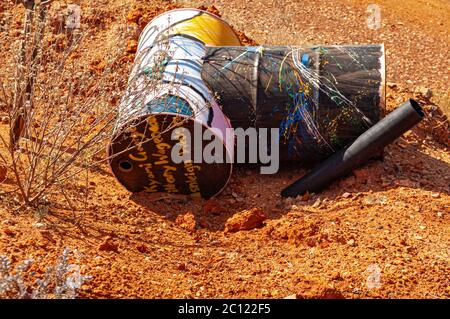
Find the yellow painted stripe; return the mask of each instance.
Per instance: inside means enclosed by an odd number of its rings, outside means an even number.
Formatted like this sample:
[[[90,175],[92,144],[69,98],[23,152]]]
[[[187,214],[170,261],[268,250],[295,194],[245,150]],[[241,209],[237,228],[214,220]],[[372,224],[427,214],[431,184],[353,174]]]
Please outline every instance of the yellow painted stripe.
[[[170,31],[171,34],[183,34],[191,36],[198,39],[207,45],[216,46],[240,46],[241,44],[239,39],[233,30],[224,22],[208,14],[201,14],[189,20],[179,23],[172,27]]]

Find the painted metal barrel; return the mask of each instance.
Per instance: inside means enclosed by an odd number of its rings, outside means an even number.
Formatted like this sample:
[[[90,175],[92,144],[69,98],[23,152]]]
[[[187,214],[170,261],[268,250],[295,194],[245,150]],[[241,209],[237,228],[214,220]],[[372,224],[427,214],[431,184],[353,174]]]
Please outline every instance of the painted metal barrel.
[[[230,26],[214,15],[195,9],[172,10],[157,17],[145,28],[139,42],[138,52],[127,90],[119,107],[119,117],[109,149],[110,163],[114,175],[130,191],[164,192],[186,194],[208,198],[220,192],[229,180],[235,155],[235,137],[225,132],[232,128],[274,128],[278,132],[280,161],[316,162],[324,159],[343,147],[381,119],[384,105],[384,49],[382,45],[322,46],[302,47],[244,47]],[[213,162],[192,158],[176,162],[171,156],[175,147],[187,137],[208,136],[220,140],[221,159]],[[195,142],[190,148],[182,148],[181,153],[202,154],[204,144]],[[180,127],[186,134],[176,133]]]
[[[230,122],[223,114],[212,93],[201,79],[202,59],[206,53],[206,46],[237,46],[241,45],[238,37],[230,26],[218,17],[205,11],[194,9],[177,9],[165,13],[155,18],[143,31],[140,39],[134,68],[130,76],[127,90],[119,107],[119,115],[114,134],[109,147],[110,166],[118,181],[132,192],[164,192],[186,194],[201,197],[211,197],[223,189],[231,176],[234,142],[232,136],[226,137],[225,130],[231,128]],[[213,138],[221,139],[223,159],[212,163],[194,159],[175,163],[171,156],[172,148],[179,143],[183,136],[173,139],[174,130],[180,127],[184,128],[192,137],[209,135]],[[203,146],[198,143],[193,146],[192,153],[199,154],[198,148]]]
[[[319,162],[348,144],[381,119],[384,106],[384,45],[337,45],[328,46],[294,47],[290,46],[270,47],[266,46],[252,47],[208,47],[202,70],[202,78],[220,101],[223,113],[229,118],[233,127],[279,128],[279,156],[281,161]]]

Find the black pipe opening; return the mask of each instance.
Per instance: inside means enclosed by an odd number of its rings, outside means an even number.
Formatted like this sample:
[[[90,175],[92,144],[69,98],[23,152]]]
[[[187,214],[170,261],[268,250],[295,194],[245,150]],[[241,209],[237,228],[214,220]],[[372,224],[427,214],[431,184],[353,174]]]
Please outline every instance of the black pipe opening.
[[[119,169],[124,172],[129,172],[133,170],[133,165],[129,160],[125,159],[120,159],[118,165],[119,165]]]
[[[412,99],[409,99],[409,101],[411,105],[418,114],[420,117],[424,117],[425,115],[422,108],[418,102]]]

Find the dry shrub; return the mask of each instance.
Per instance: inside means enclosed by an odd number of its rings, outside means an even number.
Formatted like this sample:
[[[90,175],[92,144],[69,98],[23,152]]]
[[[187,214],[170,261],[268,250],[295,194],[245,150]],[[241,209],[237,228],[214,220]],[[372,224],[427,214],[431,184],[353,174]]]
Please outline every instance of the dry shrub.
[[[61,1],[43,4],[36,0],[33,7],[24,8],[21,4],[2,3],[0,38],[5,61],[0,67],[0,111],[8,128],[0,131],[0,166],[7,167],[15,182],[22,204],[32,205],[46,193],[55,190],[61,192],[67,200],[65,184],[79,180],[90,169],[105,159],[105,150],[112,133],[116,116],[117,104],[126,86],[126,75],[131,62],[125,51],[127,32],[126,24],[116,28],[103,38],[96,28],[104,28],[103,24],[98,22],[109,18],[101,9],[90,15],[87,23],[69,27],[66,20],[72,17],[74,8]],[[116,20],[125,21],[126,9],[117,11]],[[99,47],[91,46],[96,40]],[[24,19],[20,32],[20,19]]]

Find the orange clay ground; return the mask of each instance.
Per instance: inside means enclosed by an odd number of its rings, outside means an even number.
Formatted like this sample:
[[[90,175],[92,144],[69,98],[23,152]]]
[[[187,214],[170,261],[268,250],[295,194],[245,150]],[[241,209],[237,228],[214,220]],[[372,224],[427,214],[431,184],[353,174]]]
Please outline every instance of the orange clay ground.
[[[444,114],[448,110],[450,5],[445,1],[377,1],[382,10],[382,27],[378,31],[366,28],[367,0],[280,1],[261,0],[257,2],[220,0],[216,1],[135,1],[113,0],[106,1],[73,1],[82,5],[85,20],[92,24],[94,34],[86,45],[92,49],[92,61],[85,60],[86,67],[101,63],[103,51],[116,44],[104,41],[115,26],[127,24],[140,28],[159,12],[180,6],[205,7],[220,14],[238,30],[246,33],[245,43],[302,44],[385,43],[387,55],[387,111],[413,96],[423,102],[428,116],[422,123],[385,149],[384,161],[375,161],[334,184],[322,193],[295,199],[282,199],[278,193],[306,171],[299,167],[285,167],[275,176],[259,175],[259,168],[238,167],[225,191],[213,200],[196,200],[183,196],[131,194],[118,184],[105,166],[91,172],[87,205],[79,204],[73,213],[60,196],[52,196],[46,213],[37,208],[18,211],[13,195],[0,195],[0,253],[16,264],[29,257],[35,260],[32,270],[39,275],[68,247],[75,251],[73,262],[81,265],[82,272],[93,277],[79,290],[82,298],[282,298],[291,296],[302,298],[450,298],[450,179],[449,124]],[[132,62],[136,35],[132,35],[115,76],[126,80]],[[368,282],[378,266],[381,272],[380,285],[372,289]],[[0,186],[0,190],[7,191],[14,187],[14,178],[8,172],[8,178]],[[13,9],[19,30],[23,12],[19,7]],[[76,193],[85,186],[67,183],[67,191]],[[432,88],[433,97],[429,98],[422,87]],[[100,20],[88,20],[93,11]],[[8,126],[2,123],[0,128],[4,133]]]

